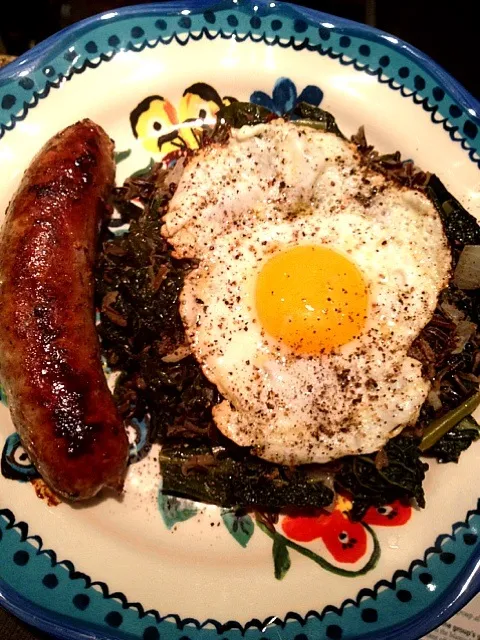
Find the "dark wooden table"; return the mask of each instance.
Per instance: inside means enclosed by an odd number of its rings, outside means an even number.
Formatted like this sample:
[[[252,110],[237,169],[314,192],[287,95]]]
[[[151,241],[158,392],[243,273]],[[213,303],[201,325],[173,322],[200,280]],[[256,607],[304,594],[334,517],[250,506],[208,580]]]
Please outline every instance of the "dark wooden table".
[[[43,633],[21,622],[16,618],[0,607],[0,640],[54,640],[53,636]]]

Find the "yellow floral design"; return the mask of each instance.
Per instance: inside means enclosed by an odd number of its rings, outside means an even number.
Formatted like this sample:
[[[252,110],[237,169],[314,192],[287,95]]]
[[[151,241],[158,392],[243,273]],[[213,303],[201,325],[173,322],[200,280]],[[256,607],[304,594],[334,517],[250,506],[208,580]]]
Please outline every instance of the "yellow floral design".
[[[134,136],[140,141],[145,150],[152,154],[164,156],[172,152],[187,148],[194,149],[198,148],[201,131],[203,126],[214,123],[216,114],[222,106],[232,103],[236,98],[226,97],[222,98],[212,86],[202,82],[197,82],[188,87],[184,92],[177,106],[165,98],[159,95],[152,95],[142,100],[130,114],[130,122]]]

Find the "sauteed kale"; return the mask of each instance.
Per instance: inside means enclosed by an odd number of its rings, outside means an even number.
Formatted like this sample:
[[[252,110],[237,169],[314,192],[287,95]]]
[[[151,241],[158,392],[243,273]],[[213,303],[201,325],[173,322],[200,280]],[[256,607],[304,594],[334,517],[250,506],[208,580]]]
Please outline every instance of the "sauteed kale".
[[[230,507],[250,507],[275,511],[287,507],[322,507],[332,503],[335,490],[347,491],[354,500],[353,517],[360,519],[370,505],[379,506],[395,499],[414,499],[421,508],[425,503],[422,485],[428,465],[419,457],[425,453],[441,462],[452,462],[480,436],[480,427],[470,415],[458,417],[458,407],[466,401],[469,414],[479,402],[480,336],[477,325],[480,319],[480,300],[478,290],[462,291],[452,284],[441,293],[434,316],[415,341],[408,354],[422,362],[425,376],[432,381],[432,388],[415,427],[392,439],[381,451],[370,455],[351,456],[326,464],[291,468],[262,461],[223,437],[213,423],[210,409],[222,399],[216,389],[203,375],[198,364],[189,353],[176,303],[186,274],[196,265],[191,261],[174,259],[160,233],[161,219],[181,173],[183,161],[181,156],[172,170],[155,165],[142,175],[136,174],[113,194],[119,217],[117,224],[130,224],[127,232],[119,236],[106,229],[98,262],[96,290],[101,322],[98,328],[105,357],[110,368],[121,372],[115,387],[116,402],[125,420],[148,420],[151,441],[162,442],[161,465],[164,492]],[[403,185],[412,186],[426,193],[437,207],[453,250],[455,265],[465,245],[480,244],[480,227],[435,175],[422,172],[409,161],[403,162],[399,153],[381,155],[368,145],[362,128],[353,139],[365,164]],[[203,133],[203,144],[227,139],[230,127],[268,122],[276,116],[260,106],[237,102],[219,111],[217,127]],[[300,103],[290,117],[300,124],[321,128],[343,137],[332,115],[316,107]]]

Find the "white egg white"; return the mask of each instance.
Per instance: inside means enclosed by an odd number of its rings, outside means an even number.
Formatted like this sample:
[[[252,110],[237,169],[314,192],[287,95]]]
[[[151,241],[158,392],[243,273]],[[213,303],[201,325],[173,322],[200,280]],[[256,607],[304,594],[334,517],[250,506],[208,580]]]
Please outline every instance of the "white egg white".
[[[297,210],[303,206],[321,204],[323,214],[336,205],[338,201],[358,196],[367,198],[376,185],[383,182],[382,176],[372,175],[368,184],[362,183],[360,175],[352,173],[358,162],[350,145],[337,136],[312,129],[298,126],[280,120],[271,124],[232,130],[232,136],[227,145],[213,144],[203,149],[191,159],[183,174],[164,218],[163,235],[172,242],[177,257],[194,258],[213,250],[215,239],[229,230],[252,227],[263,220],[277,221],[290,216],[293,208]]]
[[[200,264],[186,279],[181,296],[181,314],[192,351],[206,375],[226,398],[213,411],[216,426],[229,438],[266,459],[284,464],[321,463],[349,454],[368,453],[379,449],[387,440],[416,419],[430,387],[422,376],[421,363],[407,355],[410,345],[434,313],[439,291],[448,283],[452,259],[439,216],[431,203],[421,193],[399,187],[362,167],[353,145],[334,135],[280,121],[257,129],[249,136],[238,134],[225,145],[200,151],[184,173],[166,217],[164,231],[178,255],[195,257]],[[363,334],[331,352],[320,355],[298,354],[267,334],[259,321],[255,300],[256,279],[264,263],[276,252],[304,244],[328,247],[348,257],[362,273],[369,293],[369,313]]]

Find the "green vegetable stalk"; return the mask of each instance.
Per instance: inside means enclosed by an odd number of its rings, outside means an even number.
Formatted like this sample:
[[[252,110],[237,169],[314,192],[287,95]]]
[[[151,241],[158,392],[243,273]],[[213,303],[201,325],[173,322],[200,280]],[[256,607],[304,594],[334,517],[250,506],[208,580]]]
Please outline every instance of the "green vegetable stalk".
[[[423,452],[427,451],[437,443],[441,438],[458,424],[462,419],[471,414],[480,403],[480,392],[477,392],[460,405],[443,416],[431,422],[425,431],[421,442],[418,448]]]

